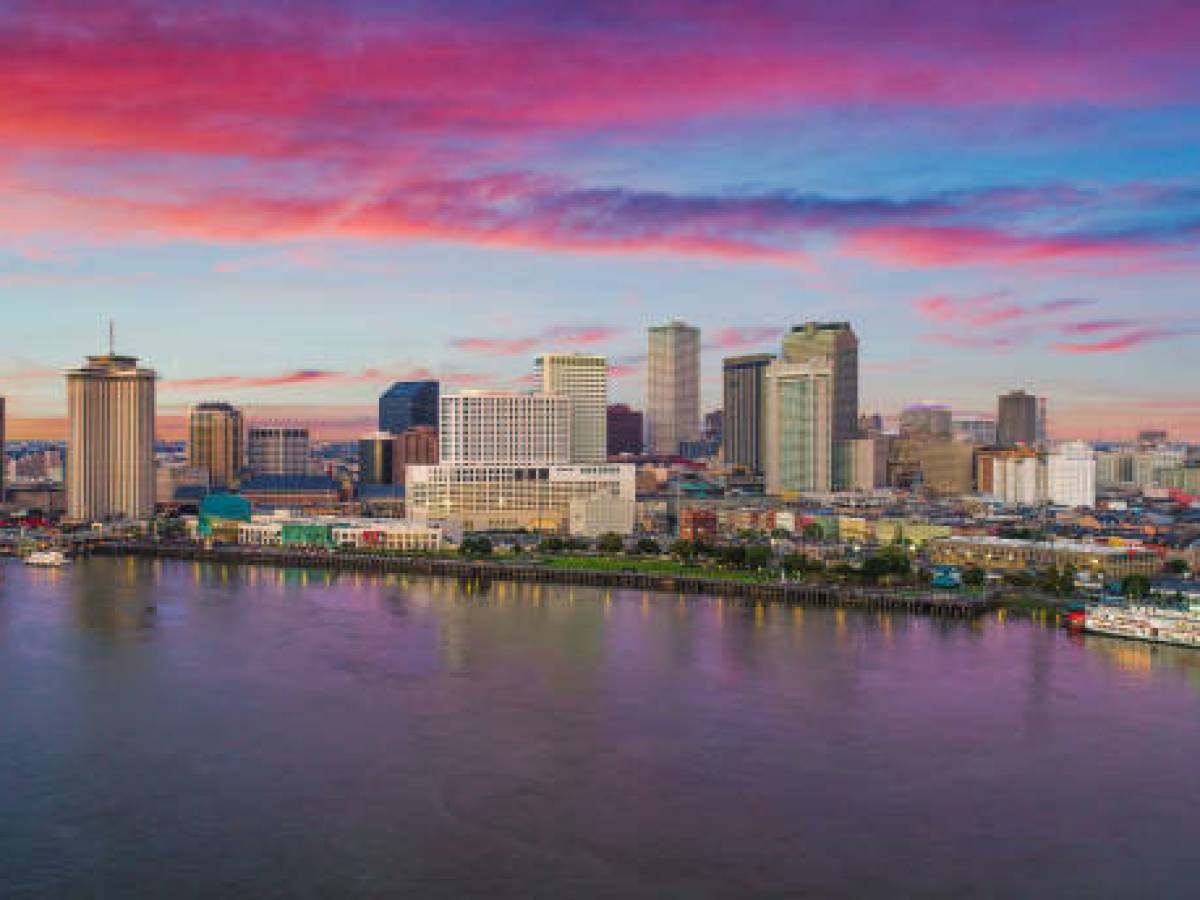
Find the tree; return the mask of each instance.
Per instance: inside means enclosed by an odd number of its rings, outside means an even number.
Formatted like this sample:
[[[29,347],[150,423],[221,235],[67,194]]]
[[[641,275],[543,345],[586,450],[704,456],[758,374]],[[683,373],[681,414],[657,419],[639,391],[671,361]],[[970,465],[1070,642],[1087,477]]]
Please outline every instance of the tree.
[[[811,522],[803,527],[803,536],[806,541],[821,541],[824,537],[824,530],[820,524],[816,522]]]
[[[644,537],[638,540],[636,544],[636,552],[649,555],[656,555],[662,552],[660,545],[654,538]]]
[[[620,534],[609,532],[600,536],[597,542],[597,549],[602,553],[612,555],[620,553],[624,550],[624,540]]]
[[[480,535],[470,535],[463,538],[459,547],[459,554],[468,557],[475,557],[490,556],[493,551],[493,546],[492,541],[488,537]]]
[[[1121,587],[1122,592],[1125,596],[1136,599],[1143,598],[1149,593],[1150,587],[1150,582],[1148,577],[1144,575],[1135,573],[1127,576],[1122,580]]]
[[[810,561],[808,557],[802,554],[788,554],[782,558],[781,564],[785,572],[791,575],[805,574],[810,568]]]
[[[1044,570],[1038,574],[1036,581],[1037,587],[1044,592],[1060,596],[1070,595],[1074,590],[1075,584],[1076,570],[1069,566],[1061,571],[1052,567]]]
[[[689,561],[695,557],[696,553],[695,545],[689,541],[680,539],[673,542],[670,548],[670,553],[680,560]]]
[[[746,552],[747,548],[743,545],[728,545],[721,548],[720,553],[720,559],[723,565],[735,568],[742,568],[746,563]]]
[[[539,552],[546,553],[557,553],[562,551],[566,548],[566,544],[563,539],[555,536],[545,537],[539,544],[538,547]]]
[[[1168,574],[1178,576],[1182,576],[1187,574],[1190,569],[1186,560],[1180,558],[1176,558],[1167,561],[1165,565],[1165,569]]]
[[[975,566],[969,566],[962,572],[962,583],[968,587],[982,587],[986,582],[986,575],[983,570]]]
[[[770,563],[772,556],[771,548],[765,544],[754,544],[745,548],[744,561],[745,567],[751,569],[762,569]]]
[[[864,580],[872,583],[878,581],[881,577],[894,575],[903,576],[911,573],[911,562],[904,547],[900,545],[893,544],[866,558],[862,563],[861,573]]]

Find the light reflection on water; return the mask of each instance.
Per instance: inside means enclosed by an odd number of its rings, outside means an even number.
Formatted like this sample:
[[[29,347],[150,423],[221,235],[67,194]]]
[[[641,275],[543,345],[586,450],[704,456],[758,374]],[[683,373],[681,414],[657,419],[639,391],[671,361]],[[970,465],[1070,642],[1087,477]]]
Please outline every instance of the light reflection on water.
[[[891,896],[1183,896],[1192,879],[1191,823],[1199,796],[1193,772],[1200,749],[1200,652],[1069,634],[1047,621],[999,614],[971,622],[644,592],[136,560],[95,560],[58,571],[0,567],[0,890],[3,896],[433,896],[596,897]]]

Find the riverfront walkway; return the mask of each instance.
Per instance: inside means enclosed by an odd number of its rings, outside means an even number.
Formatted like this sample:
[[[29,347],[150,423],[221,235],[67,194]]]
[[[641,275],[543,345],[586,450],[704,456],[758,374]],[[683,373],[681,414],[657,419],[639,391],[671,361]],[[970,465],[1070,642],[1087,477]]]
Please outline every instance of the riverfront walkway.
[[[589,570],[563,569],[530,563],[275,547],[213,546],[143,542],[107,542],[95,544],[90,551],[98,555],[136,556],[231,564],[301,567],[384,574],[411,574],[448,577],[476,582],[505,581],[570,585],[690,594],[707,594],[750,601],[906,612],[943,617],[970,618],[998,607],[996,596],[973,596],[962,593],[896,588],[875,588],[811,582],[760,582],[688,575],[672,575],[624,570]]]

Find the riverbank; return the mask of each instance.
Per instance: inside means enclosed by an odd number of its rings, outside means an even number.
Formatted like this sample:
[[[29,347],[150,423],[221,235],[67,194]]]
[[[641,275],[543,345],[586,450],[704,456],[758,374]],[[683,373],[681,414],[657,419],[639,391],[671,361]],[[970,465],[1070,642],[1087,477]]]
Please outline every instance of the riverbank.
[[[969,618],[998,608],[998,598],[993,595],[972,596],[958,593],[896,588],[875,588],[808,582],[779,582],[626,569],[576,568],[538,563],[384,554],[292,548],[229,546],[204,547],[199,545],[124,542],[98,544],[91,551],[97,555],[163,558],[228,564],[300,567],[386,574],[411,574],[447,577],[473,581],[509,581],[626,589],[685,594],[709,594],[747,601],[897,611],[944,617]]]

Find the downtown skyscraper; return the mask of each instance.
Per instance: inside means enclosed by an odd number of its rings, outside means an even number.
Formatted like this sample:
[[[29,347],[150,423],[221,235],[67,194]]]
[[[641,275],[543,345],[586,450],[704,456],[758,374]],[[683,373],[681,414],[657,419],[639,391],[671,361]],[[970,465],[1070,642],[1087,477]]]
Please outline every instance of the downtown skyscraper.
[[[378,430],[398,435],[411,428],[421,426],[438,427],[440,384],[434,380],[396,382],[381,395],[378,402]]]
[[[576,463],[605,462],[607,458],[608,364],[604,355],[572,353],[546,353],[535,359],[535,379],[541,392],[551,395],[562,395],[571,399],[571,461]]]
[[[88,357],[83,367],[67,372],[68,442],[66,471],[67,519],[78,522],[149,519],[155,510],[155,372],[138,366],[138,358],[111,354]]]
[[[206,471],[210,487],[227,488],[235,486],[245,462],[243,414],[229,403],[205,402],[191,408],[188,414],[188,457],[190,466]]]
[[[248,429],[247,447],[248,465],[255,476],[289,476],[307,474],[310,451],[310,437],[308,428],[294,425],[255,424]]]
[[[997,434],[996,441],[1000,447],[1021,446],[1034,447],[1040,443],[1041,434],[1040,417],[1040,406],[1038,397],[1023,390],[1015,390],[1001,395],[998,399]]]
[[[677,320],[666,324],[649,327],[648,335],[647,403],[645,413],[647,425],[647,447],[650,453],[665,455],[678,454],[681,442],[697,441],[700,437],[700,330]]]
[[[830,385],[828,429],[832,443],[831,486],[833,490],[849,490],[854,482],[853,442],[858,436],[859,396],[859,342],[849,322],[809,322],[794,327],[783,337],[781,363],[796,365],[826,366],[829,371]]]
[[[791,363],[780,360],[771,363],[764,374],[764,414],[766,418],[763,457],[766,491],[770,494],[826,493],[833,489],[834,445],[832,428],[834,403],[834,375],[829,360],[819,357],[801,362]]]
[[[764,459],[766,422],[765,405],[766,398],[765,379],[768,368],[775,359],[770,353],[725,358],[723,362],[723,420],[722,424],[724,457],[725,464],[732,470],[743,470],[749,474],[760,475],[764,470]]]

